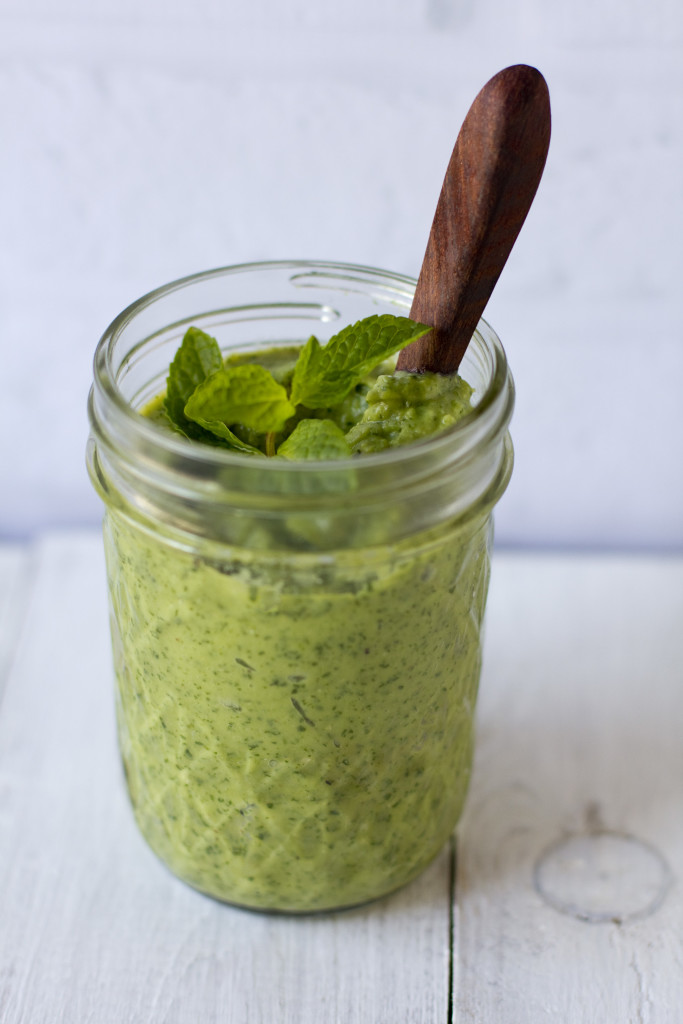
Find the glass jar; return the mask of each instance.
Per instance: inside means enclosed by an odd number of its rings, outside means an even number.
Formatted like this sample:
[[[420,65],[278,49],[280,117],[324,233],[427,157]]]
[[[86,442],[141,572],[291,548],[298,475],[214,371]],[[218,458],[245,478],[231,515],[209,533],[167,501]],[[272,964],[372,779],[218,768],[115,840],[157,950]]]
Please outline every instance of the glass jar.
[[[93,483],[105,504],[104,534],[109,587],[120,749],[134,815],[147,843],[175,874],[206,894],[247,907],[296,913],[357,905],[392,891],[420,873],[439,851],[459,819],[471,771],[474,711],[481,664],[481,630],[490,568],[491,511],[509,481],[513,454],[507,430],[515,393],[501,343],[482,320],[460,370],[474,389],[474,411],[445,432],[406,446],[324,464],[255,458],[187,441],[139,413],[164,388],[168,367],[190,324],[216,337],[224,353],[301,344],[314,332],[322,343],[348,323],[377,312],[407,315],[416,282],[403,276],[357,266],[297,261],[227,267],[176,281],[138,300],[115,320],[98,344],[89,407],[88,467]]]

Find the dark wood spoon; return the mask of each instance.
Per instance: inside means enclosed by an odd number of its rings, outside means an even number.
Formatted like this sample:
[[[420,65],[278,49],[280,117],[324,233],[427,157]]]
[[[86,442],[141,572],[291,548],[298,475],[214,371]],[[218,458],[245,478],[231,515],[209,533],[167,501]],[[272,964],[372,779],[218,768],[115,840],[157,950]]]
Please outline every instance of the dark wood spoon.
[[[550,139],[551,121],[547,83],[537,69],[526,65],[514,65],[499,72],[480,90],[462,125],[444,178],[410,314],[411,319],[433,326],[433,330],[400,352],[397,370],[432,371],[448,374],[456,372],[533,201],[545,164]]]

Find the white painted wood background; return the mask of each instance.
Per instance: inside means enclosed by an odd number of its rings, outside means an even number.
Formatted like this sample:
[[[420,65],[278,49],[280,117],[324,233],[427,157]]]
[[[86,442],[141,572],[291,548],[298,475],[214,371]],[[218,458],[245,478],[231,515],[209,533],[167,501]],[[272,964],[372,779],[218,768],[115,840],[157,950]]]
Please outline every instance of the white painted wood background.
[[[29,548],[0,547],[0,1019],[4,1024],[441,1024],[450,1021],[483,1024],[679,1024],[683,1017],[683,638],[683,560],[500,554],[494,559],[474,782],[457,843],[455,880],[448,848],[417,882],[392,897],[354,912],[299,919],[259,915],[219,905],[191,891],[163,870],[137,834],[124,794],[115,745],[103,562],[97,534],[52,535]]]

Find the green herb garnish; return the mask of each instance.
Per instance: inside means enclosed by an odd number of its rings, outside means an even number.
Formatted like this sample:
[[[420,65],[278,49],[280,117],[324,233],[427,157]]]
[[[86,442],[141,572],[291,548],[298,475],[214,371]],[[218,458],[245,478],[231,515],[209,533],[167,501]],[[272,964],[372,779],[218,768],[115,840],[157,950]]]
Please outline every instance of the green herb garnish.
[[[188,329],[169,369],[164,409],[171,426],[193,440],[253,455],[276,455],[291,460],[329,460],[348,457],[353,451],[342,427],[347,404],[362,402],[358,415],[363,411],[367,376],[389,357],[429,331],[429,327],[402,317],[376,314],[343,329],[322,346],[314,336],[299,350],[295,365],[279,384],[269,370],[255,362],[225,363],[217,340],[194,326]]]
[[[351,449],[342,430],[332,420],[307,418],[300,421],[289,436],[280,446],[277,451],[277,455],[293,460],[331,460],[351,456]]]
[[[245,364],[218,370],[199,385],[186,403],[185,414],[196,422],[208,421],[221,422],[226,425],[239,423],[248,428],[262,433],[281,430],[296,411],[294,405],[289,401],[286,389],[275,381],[271,373],[259,364]]]
[[[205,440],[205,431],[185,415],[185,405],[197,387],[211,374],[223,366],[222,354],[216,340],[196,327],[189,327],[169,369],[164,406],[167,417],[175,429],[192,439]]]
[[[406,318],[387,315],[374,315],[348,326],[334,336],[322,347],[313,335],[300,352],[294,371],[291,398],[296,405],[301,404],[310,409],[322,408],[339,404],[357,383],[384,360],[427,333],[431,328]]]

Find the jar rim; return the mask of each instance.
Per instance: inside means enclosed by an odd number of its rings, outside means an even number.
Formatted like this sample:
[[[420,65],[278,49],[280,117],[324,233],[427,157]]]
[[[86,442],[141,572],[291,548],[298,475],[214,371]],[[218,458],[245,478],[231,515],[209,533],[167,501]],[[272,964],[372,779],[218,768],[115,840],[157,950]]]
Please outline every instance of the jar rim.
[[[302,259],[251,262],[214,268],[184,276],[148,292],[130,304],[109,324],[99,341],[94,355],[94,383],[90,401],[92,426],[97,420],[96,399],[105,399],[108,414],[116,421],[115,433],[137,437],[149,452],[182,459],[185,464],[217,471],[243,468],[249,456],[223,448],[199,444],[158,426],[135,409],[118,386],[114,355],[115,346],[122,333],[141,312],[172,293],[213,278],[242,273],[279,270],[306,270],[316,273],[334,272],[366,284],[372,279],[399,293],[410,304],[417,282],[409,276],[360,264]],[[483,439],[505,430],[512,413],[514,391],[505,353],[499,337],[482,317],[470,343],[480,344],[491,361],[492,367],[488,384],[473,410],[447,429],[404,445],[331,461],[267,460],[268,473],[305,477],[310,474],[338,473],[350,467],[371,471],[375,468],[408,465],[427,455],[446,454],[456,447],[460,455],[468,452]],[[144,338],[138,342],[138,347],[150,339]],[[264,468],[265,460],[259,460],[260,468]]]

